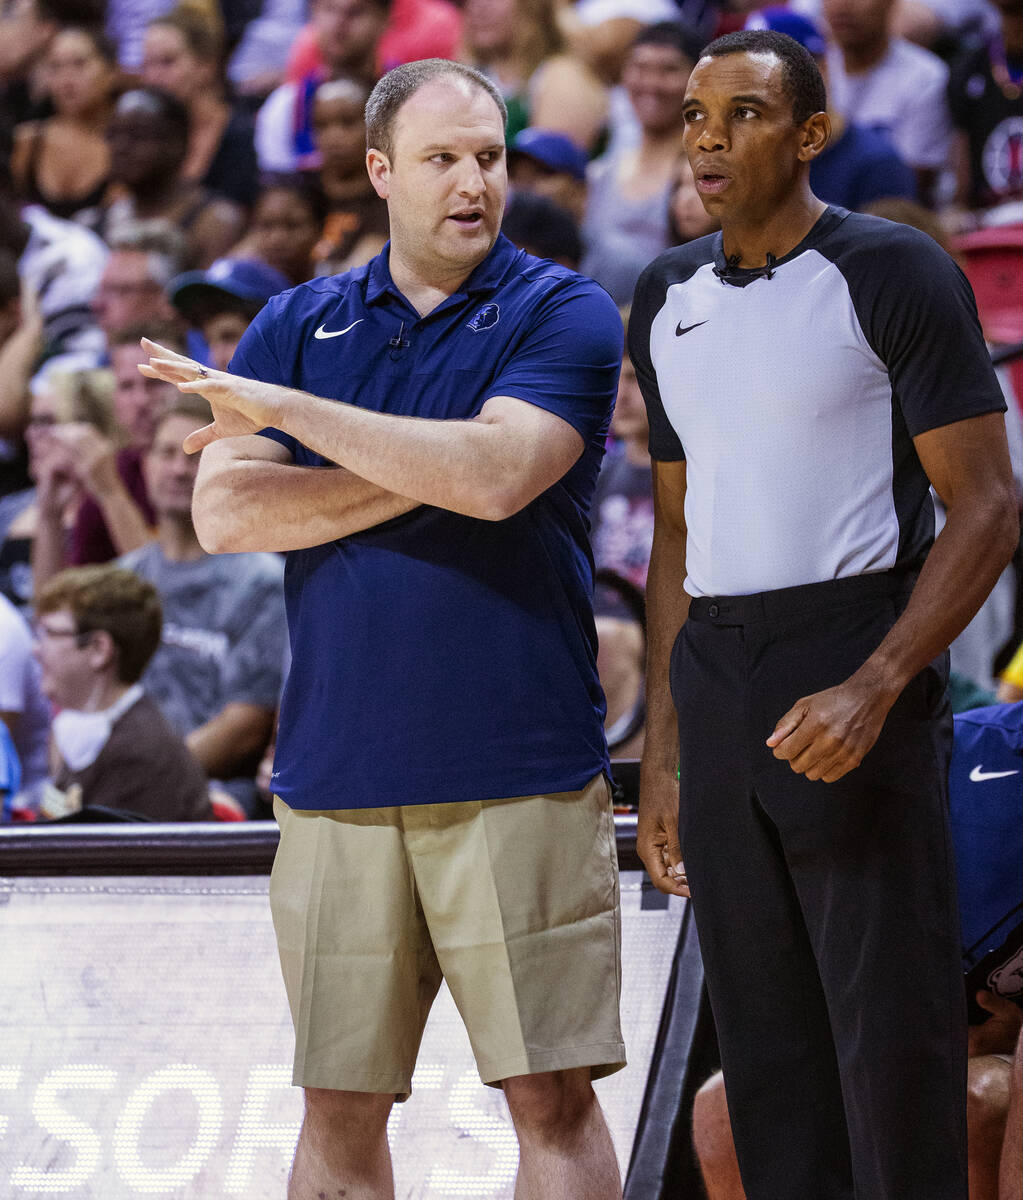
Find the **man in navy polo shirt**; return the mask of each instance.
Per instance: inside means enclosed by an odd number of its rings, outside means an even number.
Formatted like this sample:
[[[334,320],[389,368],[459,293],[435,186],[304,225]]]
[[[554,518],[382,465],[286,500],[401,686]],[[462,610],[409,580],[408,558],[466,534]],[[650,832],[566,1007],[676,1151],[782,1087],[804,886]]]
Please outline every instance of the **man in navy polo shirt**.
[[[393,1100],[407,1095],[423,1024],[443,974],[464,1017],[483,1080],[504,1087],[521,1145],[518,1197],[620,1197],[617,1161],[590,1079],[624,1065],[618,1017],[618,895],[592,613],[587,518],[616,385],[623,332],[613,303],[592,281],[516,250],[499,232],[506,188],[503,102],[485,78],[453,62],[429,60],[400,67],[378,83],[367,106],[369,176],[388,203],[392,241],[368,267],[303,285],[269,302],[244,337],[227,375],[150,345],[150,372],[209,398],[216,420],[185,443],[205,452],[194,502],[197,531],[208,550],[271,549],[288,551],[286,588],[294,663],[283,699],[274,783],[281,841],[271,884],[271,902],[297,1038],[295,1081],[306,1088],[306,1113],[288,1196],[393,1196],[385,1126]]]

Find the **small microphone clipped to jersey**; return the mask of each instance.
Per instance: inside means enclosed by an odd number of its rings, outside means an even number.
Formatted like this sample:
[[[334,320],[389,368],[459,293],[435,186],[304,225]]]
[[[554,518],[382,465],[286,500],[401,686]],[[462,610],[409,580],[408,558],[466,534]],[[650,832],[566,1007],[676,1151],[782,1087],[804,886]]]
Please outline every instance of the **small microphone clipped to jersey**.
[[[397,360],[404,350],[410,346],[410,340],[404,337],[404,332],[405,322],[402,320],[398,333],[388,340],[387,344],[390,349],[390,356],[392,360]]]
[[[741,260],[741,254],[735,254],[727,257],[724,267],[716,265],[713,268],[713,273],[724,283],[728,282],[729,278],[739,267]]]
[[[772,279],[778,261],[772,253],[767,252],[764,266],[753,269],[744,269],[740,267],[741,254],[736,254],[728,257],[724,266],[713,266],[713,272],[723,283],[741,287],[759,278]]]
[[[404,339],[404,320],[400,326],[399,332],[388,340],[388,346],[394,349],[402,349],[408,347],[411,343],[406,339]]]

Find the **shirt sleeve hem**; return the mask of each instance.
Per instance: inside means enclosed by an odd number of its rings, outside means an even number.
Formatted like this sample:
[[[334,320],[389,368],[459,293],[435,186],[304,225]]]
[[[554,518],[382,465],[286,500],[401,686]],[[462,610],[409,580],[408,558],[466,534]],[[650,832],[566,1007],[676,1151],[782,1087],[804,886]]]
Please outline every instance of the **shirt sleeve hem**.
[[[487,395],[483,402],[500,397],[507,397],[528,403],[559,418],[576,431],[586,442],[592,434],[587,422],[569,415],[556,406],[555,402],[541,394],[531,392],[526,389],[512,387],[505,389],[500,389]]]
[[[1007,404],[1003,398],[997,400],[993,398],[988,402],[969,411],[961,411],[953,415],[936,415],[935,419],[910,429],[906,426],[911,437],[915,437],[928,432],[956,424],[977,417],[999,412],[1003,413],[1007,411]]]

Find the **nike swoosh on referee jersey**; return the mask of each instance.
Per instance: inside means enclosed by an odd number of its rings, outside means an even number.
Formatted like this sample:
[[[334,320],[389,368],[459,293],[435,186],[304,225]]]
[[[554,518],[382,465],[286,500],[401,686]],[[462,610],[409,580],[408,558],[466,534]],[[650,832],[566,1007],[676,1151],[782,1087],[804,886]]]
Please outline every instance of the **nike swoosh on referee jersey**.
[[[971,770],[969,777],[970,781],[975,782],[980,782],[993,779],[1011,776],[1019,773],[1019,770],[1015,770],[995,772],[984,772],[980,763]]]
[[[677,325],[675,333],[677,337],[681,336],[687,333],[703,324],[708,322],[705,320],[682,328],[681,322]]]
[[[322,340],[340,336],[347,333],[365,318],[357,319],[357,320],[343,330],[327,332],[322,325],[314,332],[314,337]]]

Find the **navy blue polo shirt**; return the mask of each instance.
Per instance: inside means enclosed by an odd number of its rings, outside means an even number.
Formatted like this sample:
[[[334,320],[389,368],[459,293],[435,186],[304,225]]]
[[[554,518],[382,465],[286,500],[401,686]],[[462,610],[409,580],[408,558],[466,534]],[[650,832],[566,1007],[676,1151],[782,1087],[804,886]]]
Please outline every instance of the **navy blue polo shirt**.
[[[973,1019],[982,1019],[971,1001],[977,989],[984,988],[1023,1004],[1023,738],[1023,703],[991,706],[957,714],[949,776],[950,826],[956,860],[963,943],[963,956]]]
[[[388,248],[364,268],[302,285],[271,300],[248,329],[231,364],[231,371],[378,411],[433,419],[470,419],[494,396],[511,396],[536,405],[567,421],[583,437],[584,453],[564,477],[517,514],[496,523],[426,506],[358,534],[287,555],[286,594],[293,661],[283,698],[272,788],[288,805],[304,809],[358,808],[501,798],[578,789],[608,765],[592,612],[593,564],[588,542],[588,514],[614,399],[622,346],[622,325],[612,301],[595,283],[560,266],[526,255],[503,237],[457,292],[422,318],[395,287],[388,268]],[[324,466],[326,461],[280,431],[267,430],[301,465]]]

